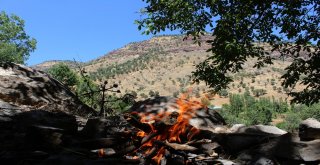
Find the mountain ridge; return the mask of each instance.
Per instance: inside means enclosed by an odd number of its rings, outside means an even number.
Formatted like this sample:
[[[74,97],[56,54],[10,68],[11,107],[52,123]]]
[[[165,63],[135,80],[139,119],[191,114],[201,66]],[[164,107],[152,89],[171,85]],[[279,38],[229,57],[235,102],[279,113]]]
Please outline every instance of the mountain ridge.
[[[165,35],[163,36],[157,36],[150,39],[139,42],[132,42],[121,48],[112,51],[98,58],[82,64],[85,69],[95,81],[96,83],[100,83],[106,81],[119,84],[123,94],[129,92],[135,91],[140,99],[144,98],[157,91],[160,95],[169,96],[176,96],[187,91],[192,88],[192,94],[196,96],[200,97],[204,94],[210,93],[210,88],[206,86],[202,81],[200,84],[193,84],[191,78],[191,73],[195,70],[195,66],[209,57],[211,53],[206,51],[212,46],[204,42],[213,38],[209,35],[202,36],[201,40],[201,46],[194,42],[191,37],[187,38],[182,35]],[[242,93],[248,91],[254,94],[254,90],[263,89],[267,91],[263,96],[270,97],[274,97],[277,99],[288,99],[286,93],[286,89],[281,86],[281,76],[284,72],[284,68],[289,65],[289,61],[274,60],[274,65],[264,67],[260,69],[253,68],[254,63],[254,59],[249,59],[244,65],[244,69],[237,73],[231,74],[235,81],[229,85],[229,89],[226,89],[228,93]],[[221,105],[226,102],[227,98],[214,96],[215,100],[213,104]],[[273,52],[272,57],[277,57],[280,55]],[[262,45],[268,50],[272,49],[267,45]]]

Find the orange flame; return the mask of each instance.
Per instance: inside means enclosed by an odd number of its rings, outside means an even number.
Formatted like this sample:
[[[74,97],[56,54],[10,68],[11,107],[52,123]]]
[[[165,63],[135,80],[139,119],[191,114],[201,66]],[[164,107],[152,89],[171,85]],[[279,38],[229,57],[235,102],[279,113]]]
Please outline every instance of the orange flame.
[[[190,141],[195,135],[199,133],[199,131],[197,128],[193,127],[189,124],[189,120],[194,116],[197,110],[203,108],[207,107],[198,101],[192,100],[187,100],[188,95],[183,95],[182,97],[177,99],[176,102],[178,106],[177,112],[179,114],[174,124],[166,129],[165,131],[158,132],[159,134],[152,138],[140,147],[146,149],[144,154],[149,154],[151,150],[154,146],[153,142],[157,140],[161,141],[165,141],[172,142],[181,143],[185,141]],[[170,117],[171,113],[167,112],[163,112],[156,115],[150,114],[145,114],[141,113],[139,114],[140,118],[140,122],[149,123],[152,127],[152,133],[157,133],[158,130],[155,129],[150,122],[157,122],[162,121],[169,117]],[[165,152],[165,148],[161,147],[157,153],[152,159],[159,164]],[[143,137],[149,136],[145,132],[139,131],[136,136]]]
[[[104,149],[99,149],[98,152],[98,157],[104,157],[105,154]]]

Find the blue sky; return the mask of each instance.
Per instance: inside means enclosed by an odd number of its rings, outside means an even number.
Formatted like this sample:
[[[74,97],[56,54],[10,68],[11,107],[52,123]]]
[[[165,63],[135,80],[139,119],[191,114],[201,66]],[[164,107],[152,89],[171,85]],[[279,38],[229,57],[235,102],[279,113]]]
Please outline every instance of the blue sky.
[[[121,47],[131,42],[145,40],[151,38],[152,36],[141,35],[141,31],[138,31],[137,27],[134,23],[134,19],[139,19],[140,14],[137,12],[146,4],[141,0],[54,0],[0,0],[0,11],[4,11],[8,14],[16,14],[25,21],[25,29],[28,35],[35,38],[38,42],[36,51],[32,52],[26,64],[33,65],[49,60],[75,60],[85,62],[104,55],[110,51]]]

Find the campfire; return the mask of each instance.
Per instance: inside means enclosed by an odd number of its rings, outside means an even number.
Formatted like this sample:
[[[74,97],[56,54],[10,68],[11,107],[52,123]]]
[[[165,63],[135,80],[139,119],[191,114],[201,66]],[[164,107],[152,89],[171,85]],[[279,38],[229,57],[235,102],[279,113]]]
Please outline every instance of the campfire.
[[[200,148],[208,144],[213,144],[217,149],[218,145],[211,140],[198,136],[201,130],[190,124],[191,120],[199,118],[199,112],[203,115],[208,114],[209,109],[199,101],[187,99],[187,97],[182,97],[173,100],[172,104],[163,108],[153,109],[148,105],[142,105],[136,109],[134,107],[128,112],[123,115],[125,119],[133,128],[129,130],[132,134],[131,139],[135,144],[136,147],[125,155],[129,158],[142,160],[146,164],[164,164],[160,162],[165,162],[167,158],[172,159],[179,157],[180,162],[178,163],[187,164],[192,162],[192,158],[213,159],[217,157],[217,154],[213,152],[215,148],[213,148],[210,154],[200,151],[207,151]],[[107,149],[100,149],[98,153],[100,157],[107,157],[108,153]],[[224,120],[216,122],[219,124],[223,124]]]

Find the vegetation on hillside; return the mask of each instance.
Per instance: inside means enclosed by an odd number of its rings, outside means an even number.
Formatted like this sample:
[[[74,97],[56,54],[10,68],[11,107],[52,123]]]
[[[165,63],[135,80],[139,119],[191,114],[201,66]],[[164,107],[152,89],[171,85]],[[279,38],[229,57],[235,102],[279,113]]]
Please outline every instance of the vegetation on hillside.
[[[148,67],[153,67],[149,65],[152,62],[164,62],[166,58],[163,58],[163,55],[167,53],[160,50],[156,50],[152,49],[146,53],[141,55],[138,57],[131,60],[126,61],[126,62],[118,64],[112,64],[108,66],[98,68],[96,72],[91,72],[90,75],[93,80],[99,80],[112,78],[116,76],[117,75],[126,74],[137,71],[145,69]]]

